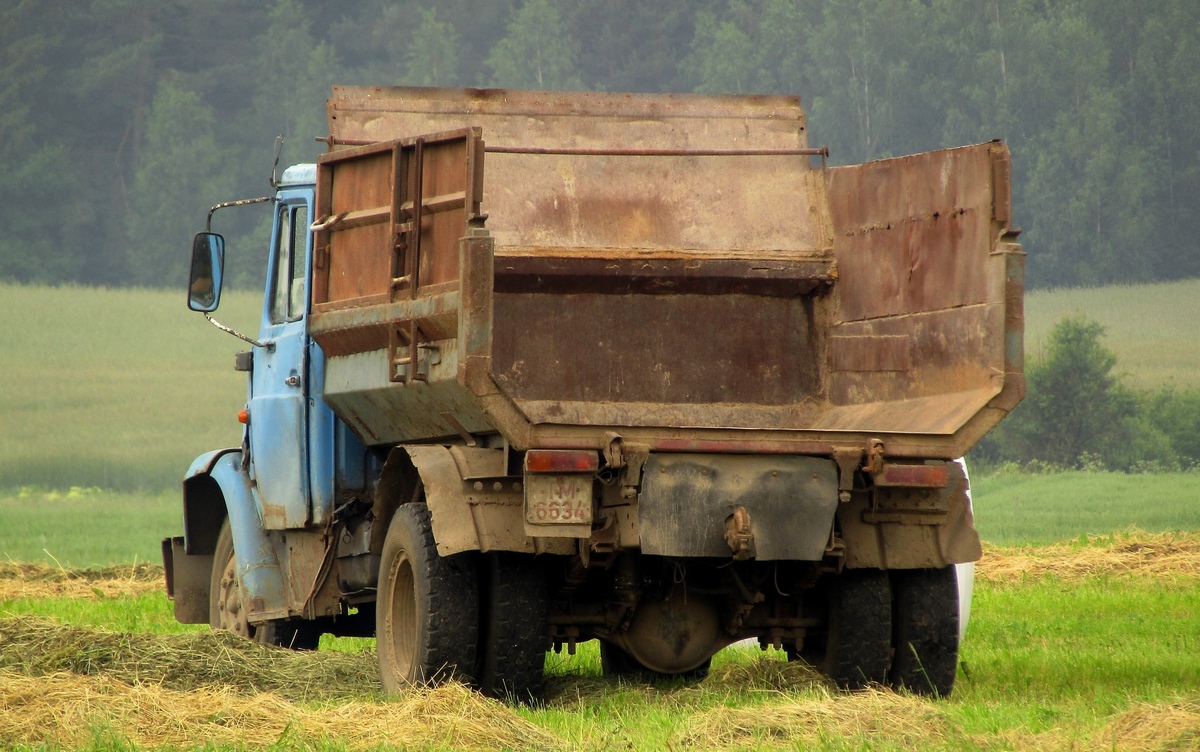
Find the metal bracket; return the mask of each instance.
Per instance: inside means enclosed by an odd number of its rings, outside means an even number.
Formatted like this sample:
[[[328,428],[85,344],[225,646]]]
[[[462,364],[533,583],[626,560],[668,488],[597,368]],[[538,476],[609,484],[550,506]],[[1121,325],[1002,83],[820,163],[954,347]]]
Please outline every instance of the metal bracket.
[[[863,450],[852,448],[836,448],[833,452],[833,458],[839,468],[839,500],[844,503],[850,501],[850,493],[853,489],[854,475],[863,460]]]
[[[884,462],[884,441],[877,439],[868,439],[865,456],[864,471],[870,474],[876,474],[882,471]]]
[[[618,469],[625,466],[625,461],[622,452],[622,439],[619,434],[610,431],[605,434],[606,443],[602,451],[607,466],[611,468]]]

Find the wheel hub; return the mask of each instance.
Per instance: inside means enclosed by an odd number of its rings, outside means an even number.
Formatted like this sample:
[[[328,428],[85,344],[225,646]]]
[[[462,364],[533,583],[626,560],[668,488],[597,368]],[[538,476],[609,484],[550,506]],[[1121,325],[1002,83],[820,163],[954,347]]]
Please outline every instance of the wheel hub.
[[[247,638],[251,638],[252,634],[245,610],[243,609],[240,585],[237,576],[235,556],[230,558],[221,574],[218,597],[218,627],[228,630]]]

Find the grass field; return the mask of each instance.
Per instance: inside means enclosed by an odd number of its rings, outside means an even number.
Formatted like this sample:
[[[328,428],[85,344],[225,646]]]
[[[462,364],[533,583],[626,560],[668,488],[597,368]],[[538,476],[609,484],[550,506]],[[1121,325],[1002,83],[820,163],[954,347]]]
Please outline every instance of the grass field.
[[[182,292],[0,285],[0,488],[35,486],[64,490],[79,487],[156,491],[175,487],[193,458],[206,450],[237,444],[241,437],[236,415],[245,402],[245,375],[233,371],[233,353],[249,347],[186,310]],[[255,333],[260,296],[235,293],[224,298],[220,318]]]
[[[1166,385],[1184,388],[1200,388],[1200,328],[1196,324],[1200,319],[1200,280],[1193,279],[1167,283],[1093,288],[1038,290],[1026,296],[1026,356],[1039,352],[1051,327],[1065,316],[1082,314],[1102,324],[1106,330],[1104,344],[1116,352],[1118,357],[1117,371],[1124,373],[1128,384],[1138,388],[1155,388]]]
[[[807,668],[753,648],[728,649],[715,660],[711,677],[700,683],[652,686],[603,678],[594,644],[583,645],[576,656],[548,656],[549,692],[544,706],[513,709],[456,687],[408,692],[388,702],[378,695],[370,641],[327,641],[316,655],[266,649],[174,623],[167,600],[154,589],[153,572],[114,571],[105,578],[80,583],[54,567],[20,570],[0,564],[0,745],[7,749],[67,750],[198,749],[412,749],[757,750],[1058,749],[1174,750],[1195,748],[1200,734],[1200,535],[1093,539],[1053,548],[988,549],[979,569],[973,615],[954,695],[935,701],[879,690],[850,694],[834,693]]]

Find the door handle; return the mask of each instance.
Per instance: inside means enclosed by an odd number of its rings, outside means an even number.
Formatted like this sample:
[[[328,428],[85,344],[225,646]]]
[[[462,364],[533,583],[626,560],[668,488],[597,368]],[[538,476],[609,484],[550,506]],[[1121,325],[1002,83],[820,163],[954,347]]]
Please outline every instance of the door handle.
[[[285,379],[284,383],[289,386],[294,387],[299,387],[301,383],[301,379],[299,375],[291,375]]]

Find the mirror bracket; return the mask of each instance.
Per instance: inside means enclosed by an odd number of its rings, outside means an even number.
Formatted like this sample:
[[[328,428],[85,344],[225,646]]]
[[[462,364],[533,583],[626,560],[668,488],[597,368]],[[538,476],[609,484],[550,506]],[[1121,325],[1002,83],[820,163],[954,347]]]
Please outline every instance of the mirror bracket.
[[[252,345],[252,346],[265,348],[269,352],[273,352],[275,348],[275,343],[269,340],[265,341],[259,341],[249,337],[215,320],[208,312],[204,312],[205,318],[213,325],[217,328],[242,340]]]

